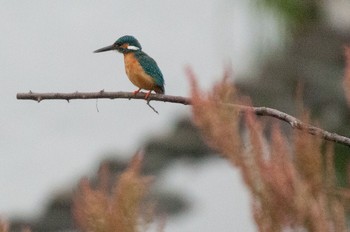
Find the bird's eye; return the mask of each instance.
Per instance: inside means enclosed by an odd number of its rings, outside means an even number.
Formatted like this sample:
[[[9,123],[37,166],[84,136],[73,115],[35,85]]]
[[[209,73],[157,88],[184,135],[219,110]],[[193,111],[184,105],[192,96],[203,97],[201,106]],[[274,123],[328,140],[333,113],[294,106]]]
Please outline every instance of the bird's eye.
[[[122,43],[118,43],[120,42],[114,44],[119,47],[123,44]]]

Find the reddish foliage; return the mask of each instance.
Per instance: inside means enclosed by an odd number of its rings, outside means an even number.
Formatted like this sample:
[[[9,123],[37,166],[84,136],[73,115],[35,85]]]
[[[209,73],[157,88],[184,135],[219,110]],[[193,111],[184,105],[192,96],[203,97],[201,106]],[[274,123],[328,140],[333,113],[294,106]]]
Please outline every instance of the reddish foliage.
[[[272,127],[270,137],[265,137],[265,127],[252,111],[239,112],[235,105],[246,103],[241,101],[248,97],[241,97],[234,86],[226,78],[215,86],[211,92],[205,93],[200,90],[197,84],[195,76],[190,69],[188,75],[190,79],[192,88],[191,97],[194,122],[201,130],[204,137],[209,144],[236,167],[240,169],[243,178],[252,195],[253,213],[255,220],[260,231],[282,231],[289,228],[293,228],[299,230],[303,228],[309,231],[344,231],[346,227],[344,207],[341,203],[345,196],[344,194],[334,194],[334,185],[329,184],[335,180],[333,164],[333,150],[328,148],[326,154],[322,153],[322,142],[320,138],[302,131],[295,131],[293,140],[289,140],[284,136],[276,122]],[[303,121],[308,122],[307,113]],[[324,154],[328,158],[323,162]],[[327,176],[325,175],[324,167],[326,167]]]
[[[140,226],[141,213],[140,208],[141,206],[149,185],[150,179],[149,177],[144,177],[140,175],[141,167],[143,156],[140,154],[136,154],[128,167],[119,177],[111,191],[109,189],[109,181],[111,177],[107,168],[103,166],[99,173],[99,185],[94,189],[86,178],[80,182],[79,190],[76,194],[74,201],[74,206],[73,213],[78,227],[83,231],[106,232],[113,232],[117,231],[130,232],[138,231],[138,227]]]

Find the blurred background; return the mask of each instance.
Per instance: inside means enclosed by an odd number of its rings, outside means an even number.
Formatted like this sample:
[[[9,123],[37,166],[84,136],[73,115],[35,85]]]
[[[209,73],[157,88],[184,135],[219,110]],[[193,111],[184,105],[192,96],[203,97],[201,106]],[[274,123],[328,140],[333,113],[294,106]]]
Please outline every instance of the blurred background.
[[[240,0],[140,1],[133,0],[127,1],[0,1],[1,49],[0,58],[1,98],[2,112],[0,116],[0,217],[13,223],[13,231],[25,224],[30,225],[34,231],[71,231],[74,227],[70,212],[71,196],[82,176],[95,177],[101,163],[108,166],[117,174],[140,147],[145,150],[145,172],[156,177],[152,194],[159,202],[160,211],[168,214],[165,231],[233,231],[256,231],[250,211],[249,195],[240,178],[239,173],[206,146],[190,120],[190,107],[176,104],[153,102],[153,106],[160,112],[158,116],[143,101],[125,100],[104,100],[44,101],[39,104],[32,101],[18,101],[15,97],[17,92],[62,92],[85,91],[132,91],[136,89],[126,77],[122,55],[114,52],[93,55],[94,50],[111,44],[119,37],[127,34],[133,35],[140,41],[144,51],[156,60],[165,78],[167,95],[189,96],[189,87],[183,68],[188,65],[193,68],[202,87],[206,89],[222,78],[225,66],[232,67],[237,84],[242,91],[252,97],[254,104],[272,107],[295,115],[294,95],[298,82],[303,84],[305,102],[324,129],[349,136],[349,110],[345,103],[341,85],[344,65],[343,46],[350,43],[350,2],[346,0],[311,0],[307,1],[287,0]],[[348,185],[348,148],[337,146],[337,167],[340,185]]]

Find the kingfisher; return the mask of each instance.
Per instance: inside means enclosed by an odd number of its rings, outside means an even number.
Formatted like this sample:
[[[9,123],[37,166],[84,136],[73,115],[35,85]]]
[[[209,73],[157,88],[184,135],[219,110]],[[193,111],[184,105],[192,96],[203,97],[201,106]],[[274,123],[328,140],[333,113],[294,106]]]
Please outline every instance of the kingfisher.
[[[124,56],[125,71],[129,79],[134,85],[138,87],[138,90],[134,91],[134,95],[140,92],[141,89],[148,90],[148,92],[145,97],[147,100],[152,91],[161,94],[165,93],[164,85],[164,81],[162,73],[157,64],[155,60],[142,51],[142,47],[138,40],[134,36],[126,35],[121,37],[113,44],[109,46],[98,49],[94,53],[104,52],[106,51],[115,50],[123,54]]]

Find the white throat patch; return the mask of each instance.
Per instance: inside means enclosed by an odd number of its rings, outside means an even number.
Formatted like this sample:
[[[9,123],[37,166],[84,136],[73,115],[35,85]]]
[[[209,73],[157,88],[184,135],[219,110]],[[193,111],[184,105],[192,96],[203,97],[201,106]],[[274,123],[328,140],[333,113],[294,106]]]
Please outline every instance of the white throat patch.
[[[129,46],[131,45],[127,46],[127,49],[132,50],[140,50],[140,48],[135,46]]]

